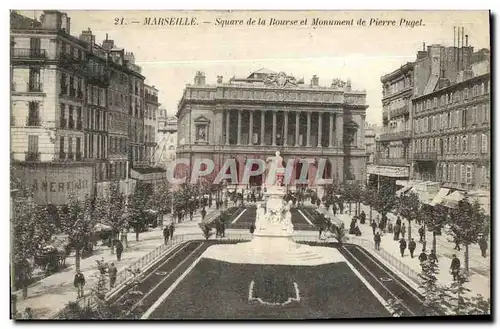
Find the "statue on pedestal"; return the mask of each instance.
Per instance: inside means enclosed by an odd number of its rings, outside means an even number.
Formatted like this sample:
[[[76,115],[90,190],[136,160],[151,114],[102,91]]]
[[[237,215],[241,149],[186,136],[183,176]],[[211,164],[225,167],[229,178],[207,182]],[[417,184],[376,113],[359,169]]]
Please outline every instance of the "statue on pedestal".
[[[274,157],[268,157],[266,160],[267,165],[266,168],[267,174],[274,174],[274,177],[273,176],[269,176],[275,178],[273,181],[273,185],[280,186],[284,185],[283,184],[284,176],[285,172],[285,168],[283,165],[283,159],[280,155],[280,151],[277,151]]]

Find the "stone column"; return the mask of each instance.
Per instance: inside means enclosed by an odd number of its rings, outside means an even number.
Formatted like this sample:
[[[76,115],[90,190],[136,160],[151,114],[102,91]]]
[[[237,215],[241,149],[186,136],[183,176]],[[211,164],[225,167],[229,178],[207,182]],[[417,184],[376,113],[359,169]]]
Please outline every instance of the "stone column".
[[[225,144],[228,145],[229,145],[230,127],[229,123],[230,121],[230,111],[228,108],[226,111],[225,134],[226,132],[225,140]]]
[[[336,113],[335,118],[336,123],[335,121],[336,139],[336,147],[338,148],[342,148],[343,146],[343,113]]]
[[[260,143],[263,147],[265,144],[265,113],[267,113],[263,110],[261,110],[261,141]]]
[[[253,145],[253,110],[249,111],[249,139],[248,143],[249,145]]]
[[[307,127],[306,146],[308,147],[312,146],[310,144],[311,126],[311,112],[307,112]]]
[[[242,112],[239,108],[238,110],[238,114],[237,129],[237,144],[240,145],[241,145],[241,128]]]
[[[333,113],[329,113],[329,145],[330,149],[332,147],[333,137]]]
[[[318,112],[318,147],[322,147],[322,142],[321,144],[322,136],[322,112]]]
[[[298,112],[295,112],[295,147],[299,147],[299,126],[300,112],[296,111]]]
[[[273,110],[273,121],[272,138],[272,146],[276,146],[276,114],[277,114],[275,110]]]
[[[287,146],[288,130],[288,111],[284,111],[284,128],[283,145],[286,146]]]

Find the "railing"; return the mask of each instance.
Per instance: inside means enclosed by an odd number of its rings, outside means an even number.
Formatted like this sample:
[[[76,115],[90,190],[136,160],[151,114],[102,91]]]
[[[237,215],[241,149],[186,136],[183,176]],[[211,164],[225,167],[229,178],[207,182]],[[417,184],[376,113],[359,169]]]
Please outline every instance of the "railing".
[[[437,152],[423,152],[421,153],[414,153],[413,155],[413,159],[417,161],[437,161]]]
[[[31,152],[29,151],[25,153],[25,161],[40,161],[40,152]]]
[[[40,82],[28,82],[27,85],[27,91],[30,92],[42,92],[43,90],[43,84]]]
[[[11,49],[11,57],[14,58],[25,58],[38,59],[42,59],[47,57],[45,49],[40,49],[20,48],[13,48],[15,49]]]
[[[29,116],[28,115],[26,125],[29,126],[41,126],[41,119],[39,117]]]
[[[405,166],[410,164],[406,158],[376,158],[374,162],[374,163],[378,165],[401,166]]]
[[[379,140],[381,141],[385,141],[398,140],[411,138],[410,137],[411,132],[409,130],[405,130],[405,131],[394,132],[388,133],[384,133],[380,135]]]

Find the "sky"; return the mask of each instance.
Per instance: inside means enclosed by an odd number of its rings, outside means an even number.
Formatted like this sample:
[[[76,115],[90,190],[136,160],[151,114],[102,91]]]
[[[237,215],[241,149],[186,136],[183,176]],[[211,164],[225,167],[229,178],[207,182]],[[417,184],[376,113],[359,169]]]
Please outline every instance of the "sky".
[[[417,51],[422,49],[423,45],[440,44],[453,46],[453,26],[463,26],[471,44],[475,49],[490,48],[489,21],[488,11],[231,11],[71,11],[67,14],[71,17],[71,34],[78,36],[82,30],[92,29],[99,44],[107,35],[119,47],[135,54],[136,64],[141,65],[147,82],[159,89],[159,101],[170,115],[174,115],[185,85],[193,82],[196,71],[204,71],[208,83],[215,83],[218,75],[222,75],[225,83],[231,76],[247,76],[252,72],[264,67],[277,72],[283,71],[308,83],[314,74],[320,78],[320,85],[329,86],[334,78],[351,79],[353,89],[367,91],[367,122],[380,124],[382,119],[381,88],[380,77],[415,59]],[[148,26],[143,24],[145,17],[175,17],[196,19],[197,26]],[[310,24],[314,18],[337,20],[354,20],[354,26],[330,26],[314,27]],[[285,20],[309,20],[306,26],[269,26],[270,18]],[[216,24],[216,19],[231,20],[243,20],[244,25],[223,27]],[[250,18],[267,20],[265,26],[245,25]],[[396,26],[368,25],[372,21],[396,21]],[[401,20],[421,22],[423,26],[399,26]],[[38,18],[42,11],[21,11],[24,15]],[[356,26],[358,19],[366,20],[366,26]],[[123,18],[124,25],[114,25]]]

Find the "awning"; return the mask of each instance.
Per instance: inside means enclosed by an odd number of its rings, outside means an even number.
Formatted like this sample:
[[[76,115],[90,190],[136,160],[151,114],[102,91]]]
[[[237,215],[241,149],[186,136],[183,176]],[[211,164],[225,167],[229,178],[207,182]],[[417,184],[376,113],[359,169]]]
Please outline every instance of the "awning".
[[[430,203],[431,206],[434,206],[442,203],[444,198],[446,197],[450,190],[451,189],[444,188],[440,188],[440,189],[437,194],[434,198]]]
[[[457,206],[459,201],[461,201],[464,197],[464,196],[463,192],[457,191],[455,191],[443,198],[443,205],[444,205],[450,208],[453,208]]]
[[[409,191],[412,187],[411,185],[407,185],[400,189],[401,190],[396,191],[396,196],[398,196],[398,197]]]

